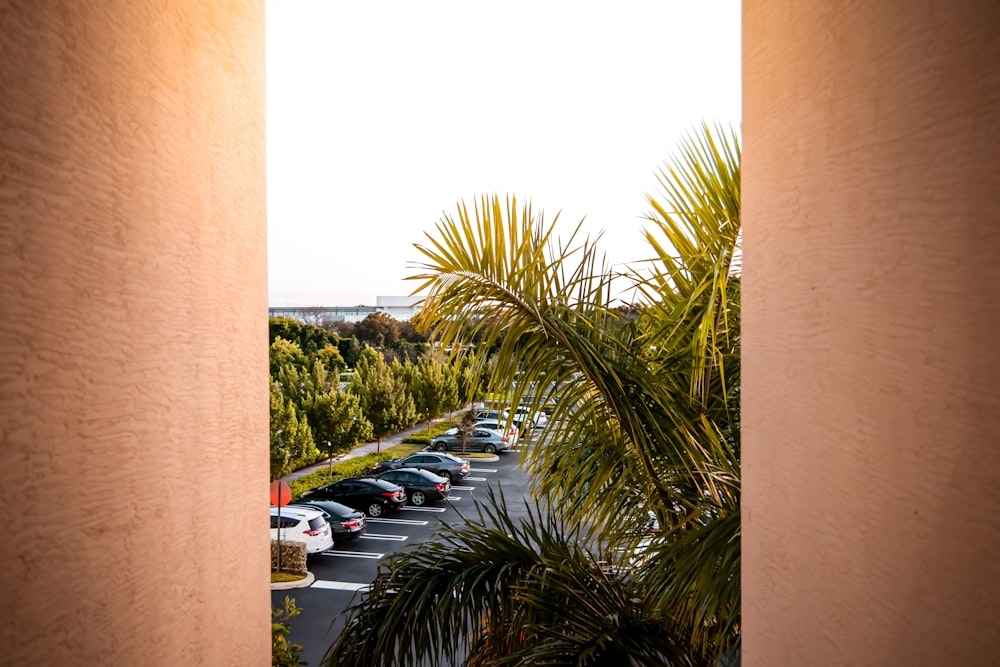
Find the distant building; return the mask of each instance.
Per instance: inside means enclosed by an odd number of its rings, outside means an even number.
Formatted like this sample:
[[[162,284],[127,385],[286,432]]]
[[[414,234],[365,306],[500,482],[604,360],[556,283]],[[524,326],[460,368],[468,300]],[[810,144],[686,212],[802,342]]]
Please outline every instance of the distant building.
[[[421,296],[376,296],[376,306],[303,306],[269,307],[268,311],[269,317],[289,317],[305,323],[321,325],[325,322],[341,322],[358,323],[374,312],[382,312],[395,319],[402,321],[411,319],[420,309]]]
[[[376,296],[376,310],[383,312],[397,320],[403,321],[408,320],[415,316],[420,310],[422,301],[424,296],[419,295],[415,296]]]

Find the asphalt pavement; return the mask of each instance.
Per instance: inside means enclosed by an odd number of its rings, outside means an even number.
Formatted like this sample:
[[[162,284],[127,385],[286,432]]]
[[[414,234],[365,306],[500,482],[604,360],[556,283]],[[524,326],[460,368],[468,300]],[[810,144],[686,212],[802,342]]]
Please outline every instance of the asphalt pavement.
[[[293,597],[303,613],[292,621],[289,640],[304,645],[303,658],[311,665],[318,665],[324,653],[342,629],[345,621],[342,613],[356,596],[363,594],[374,578],[380,561],[385,557],[407,549],[419,548],[420,544],[434,539],[443,522],[459,526],[468,518],[476,517],[475,500],[484,500],[489,489],[502,489],[512,518],[524,516],[533,501],[529,492],[530,478],[520,467],[520,456],[517,451],[500,453],[495,460],[472,459],[470,477],[454,484],[449,500],[420,507],[406,506],[387,516],[369,520],[365,535],[354,541],[309,557],[308,568],[315,576],[315,581],[307,588],[272,591],[272,604],[278,606],[286,595]],[[405,434],[397,434],[400,442]]]

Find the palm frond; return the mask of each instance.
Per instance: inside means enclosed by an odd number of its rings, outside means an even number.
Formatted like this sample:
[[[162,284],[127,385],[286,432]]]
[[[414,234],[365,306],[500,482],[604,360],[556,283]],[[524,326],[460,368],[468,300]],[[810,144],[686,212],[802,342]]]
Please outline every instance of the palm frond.
[[[520,526],[506,521],[501,504],[484,508],[480,523],[446,532],[444,540],[390,561],[334,650],[365,665],[365,656],[402,655],[410,665],[437,650],[466,652],[470,664],[553,664],[616,664],[670,662],[711,662],[739,643],[740,434],[739,429],[739,277],[731,271],[739,237],[739,143],[735,133],[703,127],[683,140],[678,157],[659,173],[661,196],[651,197],[646,236],[655,258],[626,271],[640,299],[625,311],[612,304],[612,274],[594,239],[581,238],[579,224],[563,242],[542,216],[514,198],[482,197],[446,216],[418,249],[424,258],[413,278],[427,295],[416,323],[444,347],[472,354],[480,368],[490,364],[493,391],[512,392],[517,403],[533,385],[536,403],[554,403],[553,425],[522,459],[538,482],[535,490],[545,509]],[[648,510],[657,516],[662,530],[647,565],[626,577],[608,576],[584,545],[609,554],[635,543],[630,530]],[[642,654],[619,633],[623,617],[634,627],[658,630],[667,643],[647,639],[651,653]],[[404,640],[394,628],[405,628],[414,638]]]
[[[369,592],[347,612],[352,619],[324,658],[323,664],[353,667],[381,665],[390,654],[400,666],[461,661],[468,665],[704,665],[671,630],[671,619],[664,616],[639,581],[617,575],[582,544],[578,532],[566,526],[555,512],[528,507],[525,519],[511,521],[504,498],[491,493],[487,504],[477,505],[478,517],[461,528],[446,526],[436,540],[402,553],[381,568]]]

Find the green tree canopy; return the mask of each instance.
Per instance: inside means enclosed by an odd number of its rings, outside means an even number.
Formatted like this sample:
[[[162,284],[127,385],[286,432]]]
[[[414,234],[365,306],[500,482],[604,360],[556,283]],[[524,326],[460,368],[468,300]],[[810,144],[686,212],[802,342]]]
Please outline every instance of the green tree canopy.
[[[415,410],[418,418],[426,422],[456,405],[458,401],[458,379],[457,372],[452,365],[424,357],[415,363],[409,362],[403,364],[401,374],[414,401]]]
[[[270,348],[270,371],[272,376],[276,375],[282,368],[292,368],[303,369],[309,366],[308,358],[297,343],[279,337],[272,342]]]
[[[270,395],[270,470],[272,479],[280,478],[293,470],[296,463],[310,458],[316,451],[312,433],[305,417],[299,410],[293,401],[286,397],[278,383],[272,381]]]
[[[331,457],[330,465],[332,470],[333,456],[348,451],[358,443],[367,442],[373,435],[372,425],[364,415],[358,396],[336,389],[327,393],[313,395],[306,403],[305,410],[316,444],[327,457]]]
[[[397,343],[400,339],[401,323],[382,312],[373,312],[355,326],[354,334],[360,341],[381,349]]]
[[[328,345],[318,350],[315,354],[315,359],[321,362],[323,366],[330,375],[334,382],[339,382],[340,373],[346,369],[346,363],[338,347],[333,345]]]
[[[280,337],[288,341],[296,343],[304,353],[311,354],[330,345],[337,347],[339,340],[338,336],[334,333],[314,324],[307,324],[288,317],[270,317],[269,322],[269,333],[271,342]]]
[[[415,411],[412,397],[408,393],[402,377],[394,374],[380,352],[370,347],[364,349],[358,361],[350,386],[351,393],[358,396],[362,410],[372,426],[373,434],[380,446],[381,439],[387,435],[407,427],[415,423]]]

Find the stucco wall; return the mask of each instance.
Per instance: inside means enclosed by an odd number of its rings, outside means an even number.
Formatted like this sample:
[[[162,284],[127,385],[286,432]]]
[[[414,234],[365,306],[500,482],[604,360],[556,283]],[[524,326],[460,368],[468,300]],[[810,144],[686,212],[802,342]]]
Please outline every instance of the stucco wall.
[[[168,2],[14,0],[0,4],[0,394],[0,584],[5,612],[0,627],[0,663],[15,665],[269,665],[266,507],[267,503],[267,407],[264,120],[264,18],[262,1],[172,0]]]
[[[987,665],[1000,661],[1000,359],[998,355],[1000,236],[1000,3],[983,1],[803,2],[744,0],[743,324],[744,606],[744,665]]]

